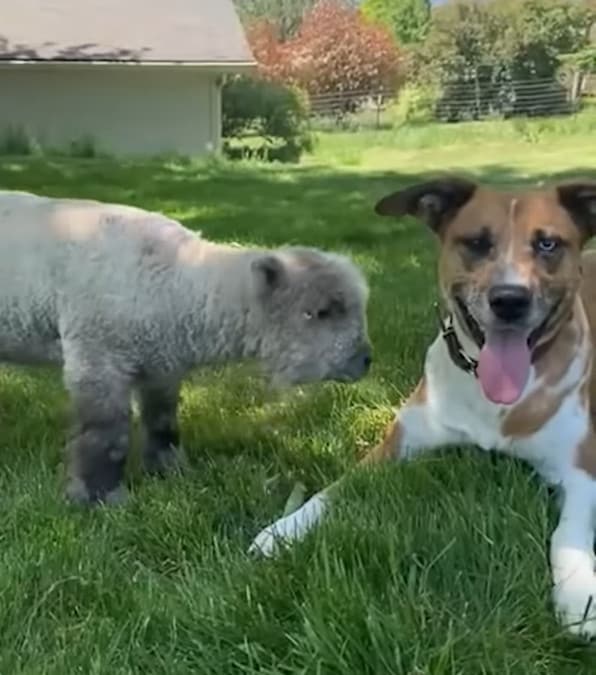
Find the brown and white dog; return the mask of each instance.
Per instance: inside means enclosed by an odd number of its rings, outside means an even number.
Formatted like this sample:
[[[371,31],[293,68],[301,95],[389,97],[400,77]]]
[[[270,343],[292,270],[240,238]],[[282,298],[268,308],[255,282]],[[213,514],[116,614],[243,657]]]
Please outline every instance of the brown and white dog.
[[[596,637],[596,583],[594,545],[596,506],[596,377],[591,376],[596,328],[596,252],[581,252],[584,245],[596,231],[596,182],[563,183],[547,189],[503,193],[460,178],[448,177],[412,186],[383,198],[374,208],[379,215],[416,217],[432,228],[440,241],[439,275],[440,291],[448,313],[441,330],[427,352],[422,379],[389,426],[383,441],[368,452],[362,464],[409,458],[439,446],[471,444],[500,451],[530,462],[547,482],[560,488],[563,497],[561,515],[550,544],[554,604],[560,620],[575,634]],[[271,556],[281,543],[301,539],[327,512],[336,483],[311,498],[301,508],[264,529],[254,541],[250,549]]]

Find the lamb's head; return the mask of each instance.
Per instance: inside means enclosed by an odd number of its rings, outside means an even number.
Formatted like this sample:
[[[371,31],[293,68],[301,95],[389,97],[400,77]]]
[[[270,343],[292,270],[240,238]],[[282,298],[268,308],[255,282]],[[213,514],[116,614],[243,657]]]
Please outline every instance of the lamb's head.
[[[301,247],[289,247],[262,254],[252,262],[252,274],[258,310],[260,340],[259,357],[277,385],[293,385],[326,380],[352,382],[360,379],[367,373],[371,362],[371,347],[367,332],[366,308],[368,299],[368,286],[359,268],[346,257]]]

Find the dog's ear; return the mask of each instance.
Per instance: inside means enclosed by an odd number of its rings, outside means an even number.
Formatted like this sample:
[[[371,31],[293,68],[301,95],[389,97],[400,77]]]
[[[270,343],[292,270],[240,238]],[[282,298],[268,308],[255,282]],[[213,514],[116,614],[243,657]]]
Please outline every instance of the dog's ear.
[[[472,196],[477,188],[477,184],[469,180],[457,177],[447,177],[414,185],[391,194],[381,199],[375,206],[375,212],[380,215],[389,216],[398,216],[411,215],[426,223],[433,231],[438,232]]]
[[[556,186],[559,202],[565,208],[572,218],[574,223],[581,229],[584,244],[589,239],[596,234],[596,181],[574,181],[560,184]]]

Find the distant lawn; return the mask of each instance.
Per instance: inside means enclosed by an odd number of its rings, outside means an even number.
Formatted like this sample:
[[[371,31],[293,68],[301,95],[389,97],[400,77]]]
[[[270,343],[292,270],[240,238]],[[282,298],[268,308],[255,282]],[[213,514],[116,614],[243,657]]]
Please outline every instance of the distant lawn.
[[[0,372],[0,503],[5,514],[0,521],[0,674],[256,674],[593,675],[596,671],[596,647],[570,642],[561,632],[551,613],[547,542],[555,522],[555,504],[524,466],[466,449],[450,455],[438,453],[408,466],[385,467],[350,480],[335,516],[304,543],[275,561],[253,561],[244,553],[255,532],[280,513],[297,479],[316,490],[352,467],[363,448],[379,439],[392,410],[418,379],[425,348],[436,330],[431,304],[435,296],[435,246],[429,233],[412,223],[376,219],[371,208],[379,196],[431,172],[455,169],[498,183],[535,182],[554,175],[595,175],[596,135],[580,128],[569,134],[560,129],[525,140],[505,132],[500,141],[489,125],[470,133],[431,129],[436,141],[407,141],[407,133],[334,134],[321,138],[317,152],[297,167],[244,165],[3,158],[0,163],[0,187],[130,203],[161,210],[214,239],[271,244],[297,242],[350,252],[364,266],[371,283],[370,329],[376,352],[373,373],[358,386],[315,386],[278,401],[268,399],[261,383],[235,367],[193,378],[185,388],[181,416],[183,439],[194,467],[188,477],[161,482],[141,478],[132,466],[133,496],[127,508],[83,513],[67,508],[60,495],[66,400],[56,373],[5,369]]]

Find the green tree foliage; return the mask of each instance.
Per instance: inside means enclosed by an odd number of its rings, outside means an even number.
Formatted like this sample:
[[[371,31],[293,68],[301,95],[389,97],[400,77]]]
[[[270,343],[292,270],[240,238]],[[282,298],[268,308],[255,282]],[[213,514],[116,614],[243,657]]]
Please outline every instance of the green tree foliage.
[[[565,55],[564,62],[578,69],[584,73],[596,73],[596,45],[590,43],[590,45],[572,54]]]
[[[286,39],[296,34],[302,21],[303,16],[315,6],[317,0],[233,0],[241,19],[245,25],[249,25],[259,20],[266,20],[277,25],[281,38]]]
[[[540,105],[552,105],[553,100],[564,100],[565,92],[559,85],[549,83],[562,63],[564,55],[581,51],[588,43],[593,16],[587,5],[573,0],[487,0],[483,2],[475,0],[457,0],[434,10],[427,37],[423,44],[411,50],[409,58],[409,75],[415,82],[441,84],[443,92],[442,104],[445,118],[453,118],[451,110],[457,108],[460,112],[466,107],[460,103],[449,108],[446,101],[466,101],[469,109],[464,111],[465,117],[476,117],[490,113],[505,114],[541,114]],[[545,92],[534,89],[532,95],[522,92],[519,83],[523,80],[544,81]]]
[[[561,55],[578,51],[588,43],[592,14],[586,6],[573,0],[490,0],[483,2],[475,0],[459,0],[434,9],[426,42],[411,54],[410,63],[412,74],[434,79],[469,79],[477,76],[483,79],[508,78],[544,78],[553,76],[561,62]]]
[[[592,12],[580,3],[569,0],[530,0],[520,3],[508,0],[501,9],[503,25],[510,27],[504,34],[501,41],[501,49],[513,78],[552,77],[561,63],[561,56],[565,54],[575,52],[585,47],[589,40],[589,34],[593,19]]]
[[[431,5],[430,0],[364,0],[361,5],[361,10],[364,16],[372,21],[386,25],[392,31],[398,42],[405,45],[422,41],[426,34],[429,23]]]
[[[314,8],[319,0],[233,0],[241,19],[246,26],[262,20],[275,24],[282,40],[288,39],[296,35],[301,25],[303,17]],[[354,7],[358,5],[360,0],[342,0],[342,4],[348,7]]]

